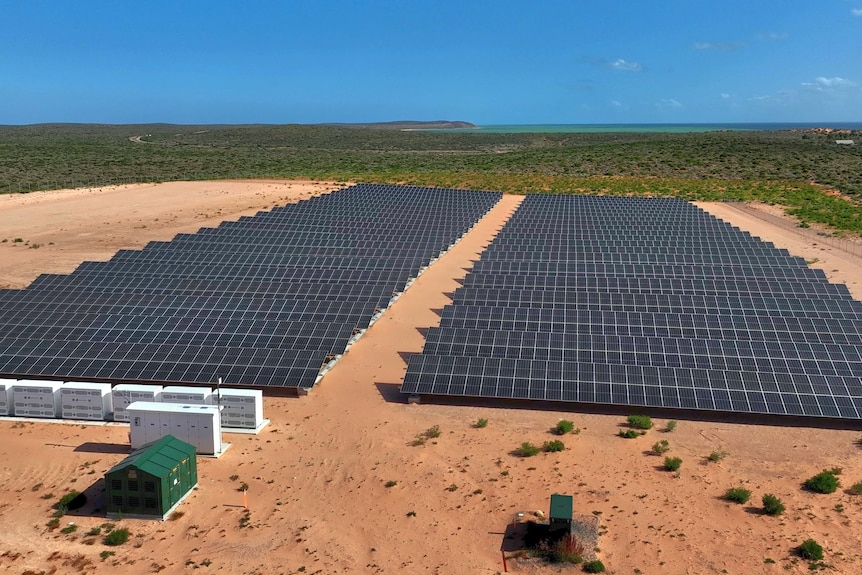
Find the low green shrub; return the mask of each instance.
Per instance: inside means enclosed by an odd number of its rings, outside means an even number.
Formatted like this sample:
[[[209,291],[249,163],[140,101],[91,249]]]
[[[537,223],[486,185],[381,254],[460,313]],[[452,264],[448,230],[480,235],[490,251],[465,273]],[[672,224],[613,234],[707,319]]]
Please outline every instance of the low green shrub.
[[[797,549],[798,552],[801,557],[808,560],[817,561],[823,559],[823,548],[814,540],[809,538],[802,543]]]
[[[650,417],[645,415],[631,415],[627,417],[627,422],[628,426],[635,429],[648,430],[652,428],[653,424]]]
[[[661,455],[665,453],[670,450],[669,443],[667,440],[662,440],[655,443],[652,447],[653,453],[657,455]]]
[[[483,428],[487,427],[488,423],[488,419],[483,418],[479,418],[474,425],[474,427],[479,428]]]
[[[706,458],[711,462],[717,462],[722,460],[728,455],[727,452],[721,451],[714,451]]]
[[[729,488],[726,492],[724,497],[726,500],[741,504],[746,503],[750,498],[751,494],[750,490],[742,488]]]
[[[583,566],[583,570],[587,573],[601,573],[605,572],[605,565],[599,560],[597,559],[592,561],[586,562]]]
[[[57,509],[61,507],[65,509],[75,509],[71,505],[74,500],[81,494],[77,491],[71,491],[61,497],[58,502],[55,506]]]
[[[676,429],[677,425],[677,421],[673,420],[669,420],[671,421],[668,421],[664,429],[664,431],[669,433],[674,431]]]
[[[638,437],[644,434],[646,432],[640,432],[633,429],[626,430],[621,430],[617,433],[620,437],[629,439]]]
[[[862,494],[862,482],[858,482],[849,488],[849,492],[854,495],[858,495]]]
[[[555,425],[554,432],[558,435],[564,435],[569,433],[574,430],[574,422],[567,420],[561,420]]]
[[[103,544],[110,546],[118,546],[128,542],[131,533],[125,528],[118,528],[113,530],[104,537]]]
[[[771,494],[767,494],[762,497],[763,508],[765,513],[771,516],[776,516],[781,514],[785,511],[785,507],[779,498]]]
[[[681,458],[676,457],[670,458],[672,457],[666,457],[664,461],[664,468],[669,471],[677,471],[680,467],[682,462]]]
[[[565,446],[563,442],[559,440],[555,440],[553,441],[549,441],[544,443],[542,449],[545,452],[559,452],[564,450]]]
[[[516,455],[523,457],[531,457],[536,455],[541,451],[538,447],[529,442],[523,442],[515,451]]]
[[[818,493],[825,494],[834,493],[840,485],[840,480],[836,477],[835,470],[825,470],[820,473],[812,477],[805,481],[805,487],[811,491]]]

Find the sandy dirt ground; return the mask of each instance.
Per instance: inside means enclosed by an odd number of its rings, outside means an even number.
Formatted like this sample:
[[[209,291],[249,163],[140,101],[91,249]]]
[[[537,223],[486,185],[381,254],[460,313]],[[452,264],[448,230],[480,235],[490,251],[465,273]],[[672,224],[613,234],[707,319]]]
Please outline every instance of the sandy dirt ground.
[[[503,572],[500,550],[508,525],[517,513],[547,512],[550,493],[572,494],[576,514],[598,517],[601,535],[596,552],[612,574],[807,573],[810,565],[793,553],[802,540],[813,537],[826,549],[824,563],[832,573],[855,574],[862,571],[862,498],[844,490],[862,479],[858,431],[682,420],[672,433],[661,432],[665,419],[645,436],[630,440],[617,437],[624,417],[556,410],[405,403],[398,392],[407,354],[423,348],[421,329],[436,324],[449,293],[520,202],[520,197],[506,196],[467,236],[419,278],[306,398],[265,398],[265,411],[273,423],[257,436],[225,434],[232,446],[220,459],[199,459],[200,486],[169,522],[124,519],[114,524],[132,531],[128,544],[108,548],[94,532],[107,521],[97,511],[101,476],[128,453],[127,427],[0,420],[0,573],[208,573],[241,574],[345,573],[490,574]],[[106,259],[116,249],[138,245],[326,189],[325,185],[215,182],[204,184],[165,184],[125,190],[44,194],[46,199],[13,198],[0,205],[3,221],[17,227],[0,235],[69,248],[56,262],[48,250],[0,245],[0,280],[16,287],[43,272],[67,272],[83,259]],[[805,257],[809,245],[719,205],[702,205],[720,217]],[[525,440],[538,445],[557,438],[550,430],[561,419],[570,419],[581,432],[562,437],[566,450],[520,459],[511,452]],[[62,517],[57,529],[47,528],[57,498],[71,490],[87,491],[91,501],[83,512]],[[842,467],[842,488],[830,495],[811,494],[800,486],[806,478],[830,467]],[[861,278],[859,261],[819,251],[817,257],[848,283]],[[683,463],[678,474],[662,471],[662,458],[650,454],[650,446],[664,438]],[[518,559],[509,554],[508,571],[520,573],[581,572]],[[100,227],[128,218],[135,213],[125,237],[108,246]],[[788,511],[774,518],[759,513],[761,497],[768,492],[781,498]],[[723,501],[723,492],[736,485],[752,490],[752,500],[744,506]],[[159,226],[174,214],[185,214],[184,229]],[[415,438],[436,425],[441,435],[417,446]],[[248,484],[248,511],[238,487]],[[707,460],[711,452],[727,454],[718,462]],[[473,426],[480,417],[489,420],[485,429]],[[57,234],[60,220],[69,234]]]

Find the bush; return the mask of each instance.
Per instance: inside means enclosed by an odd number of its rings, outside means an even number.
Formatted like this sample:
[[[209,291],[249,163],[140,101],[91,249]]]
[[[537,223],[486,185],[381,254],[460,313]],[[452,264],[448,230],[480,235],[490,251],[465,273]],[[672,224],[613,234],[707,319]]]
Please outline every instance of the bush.
[[[76,510],[83,506],[86,502],[86,496],[82,496],[81,492],[75,491],[71,491],[60,498],[58,502],[55,506],[55,508],[59,509],[61,508],[65,510]]]
[[[555,425],[554,432],[558,435],[564,435],[569,433],[574,430],[574,422],[567,420],[561,420]]]
[[[540,449],[534,445],[529,442],[523,442],[515,451],[516,455],[523,457],[529,457],[537,455],[539,453]]]
[[[835,492],[840,485],[840,482],[833,470],[825,470],[820,473],[812,477],[805,481],[805,487],[811,491],[818,493],[827,494]]]
[[[765,513],[772,516],[776,516],[781,514],[785,511],[785,507],[780,499],[770,494],[763,495],[762,501]]]
[[[741,504],[746,503],[750,499],[751,493],[749,490],[742,488],[729,488],[726,492],[724,497],[726,500]]]
[[[714,451],[706,458],[711,462],[716,462],[720,461],[726,457],[727,453],[723,451]]]
[[[669,451],[669,443],[666,439],[661,441],[657,442],[652,446],[653,453],[657,455],[661,455]]]
[[[537,554],[550,563],[563,563],[576,564],[581,562],[584,551],[584,547],[573,535],[567,535],[556,541],[550,540],[541,541],[536,548]]]
[[[618,434],[620,437],[629,439],[638,437],[644,434],[644,432],[639,432],[633,429],[629,429],[624,431],[620,430]]]
[[[653,424],[650,417],[645,415],[631,415],[627,417],[627,423],[629,427],[636,429],[647,430],[652,428]]]
[[[440,437],[441,433],[440,427],[439,425],[435,425],[425,431],[423,435],[427,438],[431,439]]]
[[[849,488],[849,492],[854,495],[858,495],[862,494],[862,482],[858,482]]]
[[[817,561],[823,559],[823,550],[822,546],[812,539],[809,538],[800,545],[797,549],[798,552],[801,557],[808,560]]]
[[[120,529],[115,529],[106,535],[103,541],[105,545],[112,546],[116,546],[121,545],[127,542],[130,536],[128,529],[122,528],[118,528]]]
[[[664,430],[666,432],[673,432],[677,426],[677,421],[673,420],[669,420],[671,421],[668,421]]]
[[[488,423],[488,420],[480,417],[474,425],[474,427],[479,428],[483,428],[487,427]]]
[[[670,458],[672,457],[666,457],[664,461],[664,468],[669,471],[676,471],[680,468],[682,461],[679,457]]]
[[[594,560],[584,564],[583,570],[588,573],[601,573],[605,572],[605,567],[600,560]]]
[[[555,440],[553,441],[545,442],[542,448],[544,452],[557,452],[564,451],[565,447],[563,442],[559,440]]]

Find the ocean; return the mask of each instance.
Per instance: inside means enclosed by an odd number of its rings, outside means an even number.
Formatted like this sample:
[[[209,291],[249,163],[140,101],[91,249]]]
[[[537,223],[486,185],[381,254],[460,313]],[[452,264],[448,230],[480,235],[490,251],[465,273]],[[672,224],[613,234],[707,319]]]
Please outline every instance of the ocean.
[[[772,131],[796,129],[830,128],[837,129],[862,130],[862,122],[824,122],[822,123],[726,123],[704,124],[539,124],[487,125],[474,128],[446,129],[433,129],[429,131],[456,133],[601,133],[691,133],[721,131]]]

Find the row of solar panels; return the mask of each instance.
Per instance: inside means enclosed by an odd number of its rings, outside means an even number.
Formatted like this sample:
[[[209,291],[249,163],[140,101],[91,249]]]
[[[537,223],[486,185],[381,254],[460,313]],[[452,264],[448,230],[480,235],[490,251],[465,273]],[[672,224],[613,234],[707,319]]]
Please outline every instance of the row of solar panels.
[[[528,195],[441,313],[440,327],[429,329],[423,353],[410,358],[402,389],[407,394],[508,398],[858,419],[862,413],[862,324],[859,305],[843,285],[830,284],[823,273],[680,200]]]
[[[412,361],[403,385],[417,395],[438,395],[556,401],[646,407],[691,409],[696,410],[856,419],[862,417],[862,390],[858,377],[822,376],[816,380],[810,376],[797,374],[782,374],[788,379],[760,378],[765,372],[744,372],[732,373],[716,370],[696,370],[685,368],[626,366],[586,363],[573,363],[487,358],[468,358],[463,370],[441,362],[446,357],[423,355]],[[731,388],[727,383],[729,378],[739,382],[739,388]],[[612,367],[623,368],[623,373],[610,371]],[[645,372],[655,370],[652,377]]]
[[[309,388],[319,379],[322,369],[346,350],[347,346],[436,258],[461,238],[501,197],[499,193],[389,186],[360,185],[190,234],[182,234],[170,242],[152,242],[140,251],[124,250],[107,262],[86,262],[70,275],[42,275],[26,289],[0,291],[0,373],[12,376],[126,382],[212,383],[220,376],[227,385]],[[329,240],[328,246],[307,245],[303,242]]]
[[[519,350],[526,354],[542,350],[584,351],[627,354],[642,353],[712,357],[761,358],[772,358],[790,361],[795,357],[802,361],[816,359],[857,362],[862,361],[862,347],[795,341],[784,341],[642,337],[609,337],[599,335],[540,332],[476,330],[460,330],[453,332],[445,328],[429,328],[426,338],[426,346],[487,346]],[[443,355],[475,355],[468,353],[448,353]]]

